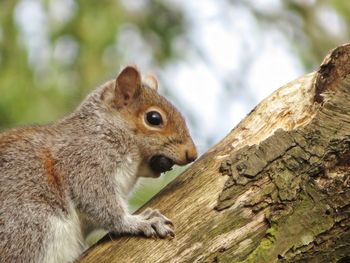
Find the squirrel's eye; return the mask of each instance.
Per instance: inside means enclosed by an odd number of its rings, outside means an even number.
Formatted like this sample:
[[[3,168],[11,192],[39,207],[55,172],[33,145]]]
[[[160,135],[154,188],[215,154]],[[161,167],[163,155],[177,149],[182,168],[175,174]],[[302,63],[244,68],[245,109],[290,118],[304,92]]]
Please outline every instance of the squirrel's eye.
[[[153,126],[158,126],[162,124],[163,122],[163,121],[162,117],[160,113],[156,111],[149,111],[151,112],[147,112],[145,118],[146,116],[145,120],[146,118],[147,123]]]

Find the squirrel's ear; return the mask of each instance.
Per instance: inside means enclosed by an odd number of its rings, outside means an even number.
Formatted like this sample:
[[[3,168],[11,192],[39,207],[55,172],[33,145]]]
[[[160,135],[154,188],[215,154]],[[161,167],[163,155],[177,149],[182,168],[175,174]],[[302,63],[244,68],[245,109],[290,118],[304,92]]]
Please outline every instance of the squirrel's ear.
[[[116,94],[115,100],[117,108],[120,108],[129,104],[132,99],[137,97],[140,93],[141,85],[141,76],[138,70],[133,66],[126,66],[119,74],[116,79],[115,86],[115,90]]]
[[[158,82],[155,76],[151,74],[150,74],[145,77],[144,82],[148,87],[157,91],[158,89]]]

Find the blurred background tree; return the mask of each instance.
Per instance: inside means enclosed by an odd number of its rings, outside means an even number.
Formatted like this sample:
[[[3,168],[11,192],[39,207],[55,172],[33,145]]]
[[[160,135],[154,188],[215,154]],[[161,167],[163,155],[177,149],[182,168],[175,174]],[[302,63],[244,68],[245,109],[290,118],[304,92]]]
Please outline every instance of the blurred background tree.
[[[218,1],[210,0],[196,1],[174,0],[112,0],[95,1],[91,0],[0,0],[0,130],[30,123],[46,123],[61,117],[72,110],[92,88],[115,76],[122,64],[137,63],[143,72],[156,72],[161,82],[161,93],[169,97],[181,110],[189,121],[192,132],[201,152],[223,137],[256,103],[280,86],[304,73],[315,69],[328,50],[348,41],[350,33],[350,2],[338,0],[226,0]],[[135,209],[175,176],[178,171],[147,185],[132,198],[131,203]]]

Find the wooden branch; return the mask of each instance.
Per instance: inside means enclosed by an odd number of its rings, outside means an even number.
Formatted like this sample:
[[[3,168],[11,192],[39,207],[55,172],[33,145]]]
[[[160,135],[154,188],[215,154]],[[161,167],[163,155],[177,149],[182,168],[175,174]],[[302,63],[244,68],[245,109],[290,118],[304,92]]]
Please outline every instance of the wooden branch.
[[[110,241],[108,237],[88,250],[81,258],[79,262],[303,262],[336,262],[340,260],[348,262],[350,251],[350,169],[350,71],[350,45],[344,45],[333,50],[325,59],[318,71],[304,76],[280,88],[262,102],[225,138],[205,154],[186,171],[152,199],[146,206],[157,208],[175,222],[176,237],[172,239],[148,239],[140,237],[121,237]]]

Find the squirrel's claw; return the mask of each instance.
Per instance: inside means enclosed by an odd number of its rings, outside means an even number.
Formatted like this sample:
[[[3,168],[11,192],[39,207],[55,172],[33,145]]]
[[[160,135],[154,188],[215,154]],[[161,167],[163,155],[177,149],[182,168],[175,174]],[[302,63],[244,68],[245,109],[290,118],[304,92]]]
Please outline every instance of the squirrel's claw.
[[[173,238],[175,237],[175,233],[174,232],[170,226],[174,226],[171,220],[159,212],[159,210],[155,209],[148,208],[141,213],[140,212],[140,216],[149,223],[157,237],[164,238],[168,236],[169,236]],[[147,235],[144,230],[142,232],[148,237],[151,235]],[[150,232],[147,229],[146,233]]]

